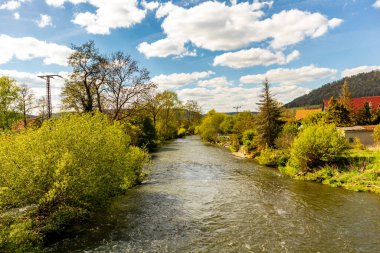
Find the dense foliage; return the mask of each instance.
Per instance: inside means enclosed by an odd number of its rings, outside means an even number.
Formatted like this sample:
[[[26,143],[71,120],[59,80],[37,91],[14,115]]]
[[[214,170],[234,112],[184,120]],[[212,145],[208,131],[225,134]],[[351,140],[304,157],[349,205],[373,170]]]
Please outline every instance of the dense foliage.
[[[347,141],[343,135],[339,133],[334,124],[326,124],[320,123],[320,124],[308,126],[301,130],[297,138],[293,142],[290,152],[290,159],[288,164],[291,168],[292,173],[299,174],[305,174],[308,172],[315,170],[328,163],[336,161],[348,147]]]
[[[129,146],[130,139],[126,136],[122,125],[117,122],[110,122],[106,116],[99,114],[67,115],[44,123],[42,127],[36,130],[28,130],[18,134],[9,133],[0,136],[0,198],[0,251],[27,251],[34,247],[38,247],[46,235],[57,233],[67,225],[78,221],[86,217],[91,211],[106,204],[111,197],[125,190],[139,182],[143,175],[143,167],[147,160],[147,154],[142,150]]]
[[[352,97],[379,96],[380,94],[380,71],[374,71],[367,73],[363,73],[349,77],[344,78],[340,80],[330,83],[326,84],[319,88],[314,90],[307,94],[295,99],[285,106],[289,108],[296,107],[300,107],[314,105],[321,105],[323,100],[324,99],[328,99],[332,97],[339,97],[341,90],[341,88],[345,81],[347,81],[349,85],[349,89]]]

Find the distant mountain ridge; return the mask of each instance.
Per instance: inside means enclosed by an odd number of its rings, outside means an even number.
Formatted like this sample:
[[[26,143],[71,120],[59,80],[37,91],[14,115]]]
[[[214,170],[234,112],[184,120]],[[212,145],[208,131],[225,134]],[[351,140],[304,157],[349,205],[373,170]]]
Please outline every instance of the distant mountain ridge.
[[[349,81],[348,82],[351,95],[353,98],[371,96],[380,96],[380,71],[374,71],[366,73],[362,73],[352,76],[343,78],[337,81],[326,84],[319,88],[312,90],[310,93],[297,98],[290,102],[284,106],[288,108],[309,106],[322,105],[323,99],[328,99],[331,97],[339,98],[340,90],[345,80]]]

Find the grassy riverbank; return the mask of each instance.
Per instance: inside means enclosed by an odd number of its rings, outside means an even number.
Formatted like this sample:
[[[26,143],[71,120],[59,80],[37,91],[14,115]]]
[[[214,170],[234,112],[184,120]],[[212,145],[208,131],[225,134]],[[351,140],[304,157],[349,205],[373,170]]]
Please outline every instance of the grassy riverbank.
[[[212,111],[207,114],[198,130],[201,138],[205,141],[229,148],[234,155],[243,158],[253,159],[262,165],[278,168],[282,173],[290,176],[295,179],[313,181],[336,187],[341,187],[356,191],[367,191],[380,194],[380,149],[368,149],[357,140],[353,145],[349,145],[347,141],[333,124],[326,123],[323,114],[314,116],[301,122],[286,122],[281,126],[281,130],[275,140],[273,147],[259,145],[255,116],[246,112],[233,116],[229,116]]]
[[[351,149],[346,156],[342,157],[342,160],[347,162],[342,162],[342,164],[337,164],[323,167],[319,170],[302,176],[293,176],[293,178],[318,182],[334,187],[342,187],[349,190],[358,191],[368,191],[380,194],[380,150],[359,150]],[[286,168],[280,168],[280,171],[287,173]]]

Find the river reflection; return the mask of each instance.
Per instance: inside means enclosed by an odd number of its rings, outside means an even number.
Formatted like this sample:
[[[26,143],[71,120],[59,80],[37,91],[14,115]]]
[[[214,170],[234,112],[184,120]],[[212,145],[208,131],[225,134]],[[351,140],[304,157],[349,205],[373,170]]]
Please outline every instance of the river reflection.
[[[85,227],[80,227],[69,237],[45,249],[46,252],[380,252],[380,197],[374,194],[357,193],[308,182],[296,181],[283,176],[273,169],[261,167],[251,161],[238,159],[230,155],[226,150],[203,144],[197,136],[171,142],[154,154],[154,165],[151,176],[144,184],[133,189],[125,196],[118,198],[111,209],[99,215],[92,223]]]

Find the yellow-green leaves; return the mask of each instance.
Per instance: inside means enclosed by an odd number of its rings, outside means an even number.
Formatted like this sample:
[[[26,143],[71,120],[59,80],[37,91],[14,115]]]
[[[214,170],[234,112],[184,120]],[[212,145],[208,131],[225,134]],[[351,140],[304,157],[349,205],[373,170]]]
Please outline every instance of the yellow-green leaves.
[[[37,233],[51,232],[73,222],[81,217],[80,213],[85,214],[94,209],[106,205],[109,198],[138,183],[143,175],[143,168],[148,159],[146,152],[134,147],[129,147],[130,139],[124,132],[122,125],[116,122],[111,122],[104,114],[86,114],[82,115],[74,114],[69,114],[45,122],[38,130],[27,130],[18,134],[4,134],[0,136],[0,214],[12,208],[21,208],[32,205],[38,206],[34,213],[26,214],[27,220],[32,219],[33,223],[26,226],[23,220],[16,217],[10,222],[8,226],[17,226],[17,229],[10,228],[4,237],[13,237],[12,241],[22,243],[29,240],[28,236]],[[5,246],[0,244],[0,251]]]

